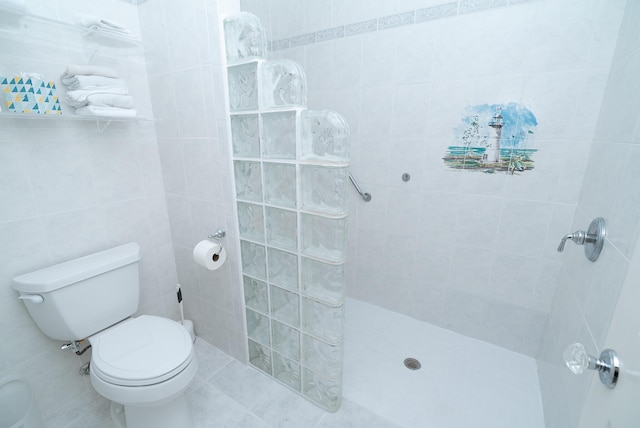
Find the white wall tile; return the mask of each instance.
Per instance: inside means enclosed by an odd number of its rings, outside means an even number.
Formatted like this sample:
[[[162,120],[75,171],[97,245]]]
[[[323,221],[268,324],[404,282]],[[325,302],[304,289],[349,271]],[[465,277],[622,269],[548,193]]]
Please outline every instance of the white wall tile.
[[[430,85],[421,84],[419,85],[408,85],[396,86],[393,101],[392,130],[392,136],[396,138],[412,138],[425,137],[427,132],[427,127],[426,120],[428,116],[430,88]]]
[[[58,263],[106,249],[107,245],[105,207],[97,207],[48,215],[41,217],[42,225],[53,263]]]
[[[454,274],[450,276],[449,283],[452,288],[488,298],[490,289],[489,282],[496,255],[495,251],[479,247],[464,245],[456,245],[452,256],[451,265],[451,270]]]
[[[448,289],[445,303],[445,312],[443,316],[443,327],[472,337],[478,337],[483,335],[486,327],[485,322],[487,312],[490,310],[489,302],[486,298],[460,291]]]
[[[332,49],[332,89],[338,89],[342,88],[346,90],[352,89],[359,86],[362,78],[363,36],[356,36],[335,41],[331,43]],[[309,65],[307,65],[305,70],[310,69]],[[309,61],[313,57],[309,54]]]
[[[380,86],[362,89],[361,98],[360,131],[360,138],[383,138],[391,135],[391,122],[389,119],[392,113],[392,104],[394,89],[392,86]]]
[[[383,85],[393,83],[393,77],[394,63],[396,48],[396,31],[391,32],[378,32],[368,33],[363,36],[362,77],[362,84],[366,86]]]
[[[413,318],[435,325],[441,325],[445,310],[446,288],[438,283],[435,284],[418,276],[414,281],[411,297],[411,303],[409,315]]]
[[[54,143],[47,141],[29,141],[26,153],[29,176],[39,213],[46,213],[90,206],[96,202],[90,157],[85,144],[77,141],[58,141]]]
[[[540,264],[539,259],[530,257],[520,256],[510,253],[505,252],[497,255],[491,270],[489,295],[495,300],[520,306],[528,306],[534,294],[538,280],[538,275]]]
[[[455,230],[455,241],[462,244],[469,244],[487,248],[493,248],[497,241],[501,223],[500,219],[503,202],[502,198],[492,197],[486,197],[471,195],[461,195]]]
[[[432,78],[434,60],[435,42],[436,35],[434,26],[420,25],[412,25],[404,27],[398,28],[396,43],[397,43],[395,59],[393,64],[394,68],[393,75],[395,84],[408,83],[417,83],[430,82]]]
[[[310,45],[305,48],[305,52],[309,59],[304,70],[307,78],[307,86],[310,91],[325,91],[330,87],[332,76],[331,77],[332,67],[332,54],[331,43],[321,43]],[[321,107],[321,105],[313,104],[310,101],[310,105],[317,107]]]
[[[507,251],[513,254],[518,254],[533,257],[540,257],[551,217],[553,208],[552,204],[513,200],[505,200],[502,211],[500,227],[498,238],[498,245],[503,251]]]
[[[459,208],[459,195],[453,193],[431,192],[424,192],[422,198],[422,210],[420,216],[422,220],[420,228],[421,231],[435,241],[452,241]]]
[[[451,276],[456,274],[451,268],[455,245],[451,242],[434,240],[427,231],[424,236],[420,235],[416,242],[414,259],[415,259],[413,276],[415,280],[414,294],[418,294],[422,295],[431,293],[426,289],[445,289]],[[426,291],[417,293],[416,288],[425,290]]]
[[[451,140],[452,134],[452,129],[459,125],[462,118],[466,115],[465,110],[472,100],[475,85],[473,81],[465,80],[445,82],[437,82],[432,85],[430,96],[430,100],[429,115],[427,121],[427,136],[434,138],[445,138]]]
[[[2,144],[0,148],[0,159],[4,159],[3,167],[0,171],[0,192],[3,196],[3,203],[0,207],[0,221],[6,221],[25,217],[36,210],[34,195],[32,193],[28,174],[19,142],[8,136],[1,136]]]
[[[434,64],[433,75],[434,81],[471,79],[477,75],[476,67],[471,65],[484,60],[488,54],[478,47],[476,38],[478,34],[482,34],[483,26],[483,20],[475,14],[458,16],[455,20],[448,20],[438,21],[437,42],[434,57]]]
[[[173,73],[173,84],[176,94],[175,103],[180,136],[185,137],[207,137],[207,117],[203,93],[201,89],[203,85],[200,67],[196,67]]]

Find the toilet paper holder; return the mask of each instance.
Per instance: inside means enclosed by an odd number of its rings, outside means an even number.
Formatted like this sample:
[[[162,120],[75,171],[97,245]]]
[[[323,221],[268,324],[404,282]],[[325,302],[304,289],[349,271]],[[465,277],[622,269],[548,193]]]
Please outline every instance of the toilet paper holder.
[[[226,235],[226,231],[220,228],[214,233],[209,235],[208,234],[208,239],[212,240],[216,240],[219,241],[219,239],[225,237]]]

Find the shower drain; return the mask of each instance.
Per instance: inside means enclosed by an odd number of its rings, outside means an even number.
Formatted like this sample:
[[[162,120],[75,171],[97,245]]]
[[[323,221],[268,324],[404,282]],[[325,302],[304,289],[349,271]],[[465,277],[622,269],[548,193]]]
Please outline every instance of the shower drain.
[[[421,364],[417,359],[413,358],[406,358],[404,361],[405,368],[406,367],[411,370],[417,370],[421,368]]]

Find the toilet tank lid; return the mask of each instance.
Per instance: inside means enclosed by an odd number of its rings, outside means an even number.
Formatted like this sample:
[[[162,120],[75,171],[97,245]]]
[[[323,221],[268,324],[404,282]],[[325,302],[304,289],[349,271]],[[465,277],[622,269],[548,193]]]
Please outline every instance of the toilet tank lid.
[[[140,251],[137,243],[128,243],[123,245],[42,269],[13,278],[13,288],[18,291],[29,293],[46,293],[92,277],[125,265],[140,261]]]

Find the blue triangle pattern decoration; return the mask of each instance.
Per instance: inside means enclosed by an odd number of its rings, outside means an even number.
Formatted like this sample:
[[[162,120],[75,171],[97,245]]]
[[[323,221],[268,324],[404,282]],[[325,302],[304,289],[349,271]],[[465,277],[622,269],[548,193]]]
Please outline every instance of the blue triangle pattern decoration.
[[[56,92],[56,84],[52,81],[46,82],[36,77],[6,76],[0,75],[0,103],[5,111],[17,113],[30,114],[62,114],[62,110]]]

